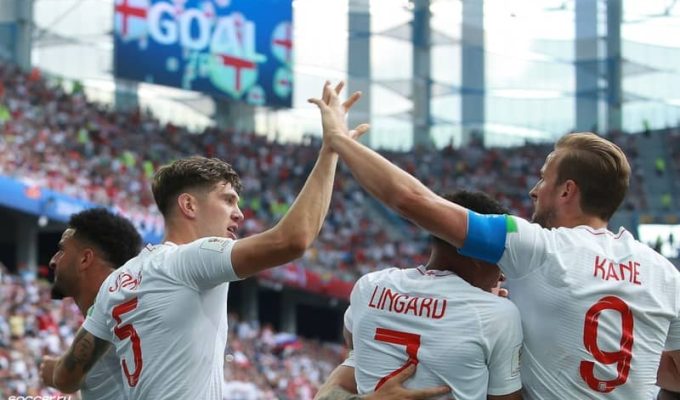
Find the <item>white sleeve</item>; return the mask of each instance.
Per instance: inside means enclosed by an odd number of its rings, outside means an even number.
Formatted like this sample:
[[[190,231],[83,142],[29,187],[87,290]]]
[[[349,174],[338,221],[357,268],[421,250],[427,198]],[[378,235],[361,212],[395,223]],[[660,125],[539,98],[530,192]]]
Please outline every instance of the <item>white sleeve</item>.
[[[680,315],[676,315],[676,317],[671,320],[666,340],[665,346],[665,350],[670,351],[680,350]],[[680,297],[677,293],[675,297]]]
[[[352,333],[353,321],[351,311],[351,306],[352,305],[348,306],[344,314],[344,327],[351,333]]]
[[[351,304],[346,310],[344,317],[344,328],[348,330],[351,334],[353,325],[352,316]],[[341,365],[353,368],[355,368],[354,349],[350,349],[347,357]]]
[[[340,365],[352,368],[356,368],[355,356],[354,355],[354,350],[350,350],[347,357]]]
[[[167,259],[172,261],[166,267],[170,274],[183,283],[201,290],[211,288],[223,283],[240,280],[234,271],[231,258],[231,253],[235,241],[230,239],[214,237],[208,237],[199,239],[190,243],[178,246],[173,251],[173,255]]]
[[[86,318],[82,326],[84,329],[93,335],[101,339],[109,342],[113,342],[113,331],[107,326],[107,322],[109,319],[109,314],[106,309],[106,298],[108,294],[106,290],[108,280],[105,280],[102,284],[93,304],[88,310]]]
[[[551,230],[545,229],[539,225],[514,216],[508,216],[505,250],[498,264],[501,269],[507,277],[513,279],[522,277],[542,265],[547,255],[554,247],[554,236]]]
[[[503,300],[504,304],[488,313],[482,321],[488,346],[488,361],[489,379],[487,393],[491,395],[499,396],[513,393],[521,389],[520,366],[520,355],[523,339],[520,315],[516,306],[507,300]]]
[[[361,296],[361,288],[362,284],[366,281],[366,274],[357,280],[354,285],[350,295],[350,304],[347,309],[344,315],[344,326],[350,333],[354,334],[353,329],[354,323],[354,319],[352,313],[352,304],[359,304]]]

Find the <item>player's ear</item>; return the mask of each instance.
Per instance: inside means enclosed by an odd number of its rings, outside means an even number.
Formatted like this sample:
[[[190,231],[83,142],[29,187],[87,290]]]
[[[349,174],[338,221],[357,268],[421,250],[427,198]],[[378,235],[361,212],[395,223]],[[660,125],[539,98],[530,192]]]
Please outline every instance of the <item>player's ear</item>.
[[[579,188],[575,181],[568,179],[562,184],[560,197],[566,200],[572,200],[579,196],[580,192]]]
[[[85,248],[82,252],[80,258],[79,268],[80,270],[84,270],[90,267],[94,261],[96,255],[93,249],[91,248]]]
[[[189,193],[184,192],[180,194],[177,198],[177,202],[178,210],[183,216],[189,219],[195,219],[198,205],[196,197]]]

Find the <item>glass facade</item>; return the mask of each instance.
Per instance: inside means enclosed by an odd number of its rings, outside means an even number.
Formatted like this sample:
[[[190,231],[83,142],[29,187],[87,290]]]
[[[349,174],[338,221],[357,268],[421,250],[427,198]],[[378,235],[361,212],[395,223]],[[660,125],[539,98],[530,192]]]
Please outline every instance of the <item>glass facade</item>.
[[[465,0],[479,3],[483,12],[483,69],[484,121],[478,128],[484,131],[486,143],[493,145],[513,145],[536,140],[552,140],[577,127],[576,97],[585,95],[577,90],[577,64],[587,69],[592,78],[587,96],[595,108],[598,131],[608,130],[607,64],[615,59],[607,56],[607,0],[591,0],[596,14],[577,19],[576,0],[475,0]],[[675,0],[620,0],[622,9],[621,48],[622,129],[629,132],[680,125],[680,7]],[[355,32],[348,31],[348,0],[294,0],[294,97],[292,110],[257,110],[256,119],[257,130],[288,140],[299,140],[305,133],[320,134],[318,112],[305,100],[317,95],[324,79],[354,79],[347,72],[349,45]],[[110,102],[114,99],[111,72],[112,48],[111,35],[114,0],[44,0],[35,2],[34,17],[38,31],[34,35],[33,63],[51,73],[83,81],[91,97]],[[411,36],[414,2],[406,0],[371,0],[369,9],[371,20],[371,70],[367,72],[371,80],[371,146],[408,150],[413,144],[413,46]],[[459,145],[464,138],[463,93],[475,92],[462,79],[462,50],[463,2],[459,0],[431,0],[431,127],[430,135],[435,146]],[[174,120],[198,127],[210,124],[214,106],[209,98],[194,93],[140,85],[140,103],[165,119]],[[597,58],[590,60],[576,52],[577,41],[591,41]]]

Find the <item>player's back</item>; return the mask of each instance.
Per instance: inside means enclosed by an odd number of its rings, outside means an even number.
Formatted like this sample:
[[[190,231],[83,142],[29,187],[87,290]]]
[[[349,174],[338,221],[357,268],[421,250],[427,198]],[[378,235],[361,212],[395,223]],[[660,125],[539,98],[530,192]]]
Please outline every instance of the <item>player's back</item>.
[[[200,269],[191,263],[203,263],[196,249],[225,248],[223,239],[209,239],[200,243],[181,246],[166,244],[145,248],[140,254],[110,275],[101,287],[95,306],[100,308],[96,312],[106,316],[105,327],[100,330],[113,332],[113,344],[122,364],[124,383],[131,399],[159,399],[182,398],[221,399],[221,389],[223,381],[223,356],[227,338],[227,301],[228,283],[222,283],[209,288],[196,287],[186,275]],[[85,327],[99,337],[97,328],[91,331],[93,322],[88,318]]]
[[[506,273],[511,297],[521,311],[525,338],[525,347],[522,359],[522,375],[526,399],[650,399],[655,389],[657,366],[673,321],[678,321],[680,282],[680,274],[668,261],[623,230],[618,233],[584,227],[544,230],[528,224],[520,224],[519,239],[507,239],[531,243],[530,248],[509,245],[513,250],[512,256],[504,256],[500,264]]]
[[[346,326],[352,331],[356,366],[355,371],[359,393],[373,392],[384,377],[392,375],[410,359],[418,362],[415,376],[406,382],[406,386],[419,388],[446,385],[452,388],[452,394],[457,400],[486,399],[488,387],[489,394],[507,394],[519,390],[519,353],[522,339],[518,312],[513,303],[470,285],[457,275],[444,271],[428,271],[421,267],[404,270],[393,268],[369,274],[359,279],[352,293],[351,305],[346,315]],[[499,369],[505,373],[496,373]]]
[[[120,364],[114,349],[110,348],[93,366],[86,376],[84,383],[80,389],[82,400],[120,400],[127,399],[120,369]]]

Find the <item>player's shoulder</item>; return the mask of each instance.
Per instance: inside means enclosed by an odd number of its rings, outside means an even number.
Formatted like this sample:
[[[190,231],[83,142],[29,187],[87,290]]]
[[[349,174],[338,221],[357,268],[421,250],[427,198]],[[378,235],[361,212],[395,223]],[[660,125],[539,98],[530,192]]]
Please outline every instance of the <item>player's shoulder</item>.
[[[495,320],[505,320],[520,319],[520,314],[519,310],[515,304],[507,298],[501,297],[491,293],[480,290],[478,291],[477,300],[473,305],[477,310],[478,313],[487,315],[491,317]]]
[[[402,281],[407,274],[407,270],[394,267],[388,267],[365,274],[358,279],[355,284],[355,290],[364,291],[373,290],[376,286],[380,286],[384,285],[391,286],[396,283]]]
[[[648,263],[655,266],[654,270],[661,270],[673,276],[677,279],[680,279],[680,273],[674,265],[665,257],[644,243],[636,239],[629,233],[622,228],[621,231],[624,231],[626,242],[630,251],[636,259],[644,260]]]
[[[370,283],[398,276],[403,274],[404,270],[394,267],[387,267],[376,271],[370,272],[360,277],[357,283]]]

